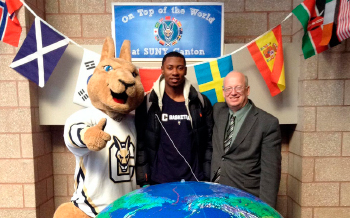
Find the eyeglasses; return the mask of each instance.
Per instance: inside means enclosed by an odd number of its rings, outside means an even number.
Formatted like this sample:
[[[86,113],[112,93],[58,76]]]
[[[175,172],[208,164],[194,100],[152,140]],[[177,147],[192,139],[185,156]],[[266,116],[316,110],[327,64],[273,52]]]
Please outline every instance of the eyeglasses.
[[[232,92],[232,90],[234,90],[238,93],[242,93],[247,87],[237,86],[235,87],[231,87],[223,88],[223,92],[224,90],[225,94],[228,94]]]

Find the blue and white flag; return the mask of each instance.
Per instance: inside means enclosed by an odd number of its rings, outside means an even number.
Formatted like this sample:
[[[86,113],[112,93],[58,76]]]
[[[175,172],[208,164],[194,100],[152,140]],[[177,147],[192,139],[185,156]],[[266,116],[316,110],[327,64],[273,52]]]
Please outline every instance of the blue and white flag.
[[[51,75],[53,71],[65,50],[68,45],[69,41],[67,38],[54,30],[41,21],[37,16],[30,30],[21,47],[10,66],[12,68],[30,80],[43,87]]]
[[[73,99],[73,102],[82,106],[87,107],[91,106],[92,105],[89,97],[87,91],[87,86],[88,82],[92,75],[101,58],[101,55],[87,49],[84,49],[84,53],[80,68],[75,91]]]

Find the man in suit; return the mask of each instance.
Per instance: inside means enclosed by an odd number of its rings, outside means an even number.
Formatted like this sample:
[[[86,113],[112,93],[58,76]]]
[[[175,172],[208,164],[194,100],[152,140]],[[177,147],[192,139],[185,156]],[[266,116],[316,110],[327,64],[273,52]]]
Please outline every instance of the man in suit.
[[[281,138],[278,119],[270,114],[256,107],[252,101],[248,98],[250,91],[248,84],[248,78],[242,73],[233,71],[226,76],[223,83],[223,87],[225,102],[216,103],[213,108],[213,117],[215,122],[213,130],[213,150],[211,172],[211,181],[241,189],[254,195],[275,208],[281,175]]]

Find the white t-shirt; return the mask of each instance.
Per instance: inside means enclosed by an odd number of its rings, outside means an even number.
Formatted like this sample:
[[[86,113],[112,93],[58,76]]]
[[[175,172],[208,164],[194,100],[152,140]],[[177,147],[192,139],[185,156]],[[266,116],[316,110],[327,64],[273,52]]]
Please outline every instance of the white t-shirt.
[[[115,121],[106,114],[94,107],[90,107],[76,112],[67,119],[64,130],[64,139],[67,147],[76,156],[76,165],[74,177],[75,181],[75,191],[71,200],[72,202],[89,216],[94,217],[108,205],[120,197],[136,189],[135,167],[136,141],[136,131],[134,121],[134,115],[128,114],[119,122]],[[111,135],[111,140],[107,142],[106,147],[99,151],[90,151],[85,145],[81,139],[81,133],[84,128],[95,126],[103,118],[107,119],[104,131]]]

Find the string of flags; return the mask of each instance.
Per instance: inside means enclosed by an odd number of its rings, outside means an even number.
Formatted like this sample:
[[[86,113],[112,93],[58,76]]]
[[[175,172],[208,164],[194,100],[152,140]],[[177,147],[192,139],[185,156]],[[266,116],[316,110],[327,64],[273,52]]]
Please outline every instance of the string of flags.
[[[279,25],[259,39],[248,45],[248,49],[260,72],[264,80],[267,85],[272,96],[277,95],[285,89],[285,77],[284,68],[283,47],[282,40],[281,25]]]
[[[292,12],[302,24],[304,31],[302,42],[302,48],[305,59],[329,49],[337,45],[342,41],[350,37],[350,4],[349,0],[304,0],[301,4],[294,8]]]
[[[73,43],[82,48],[82,47],[52,27],[35,14],[32,9],[21,0],[0,0],[0,40],[13,46],[18,47],[21,32],[21,28],[15,12],[23,5],[36,17],[22,45],[10,66],[12,68],[30,80],[43,87],[49,78],[69,43]],[[224,101],[222,93],[222,80],[228,73],[234,69],[232,59],[234,54],[247,47],[272,96],[279,94],[286,88],[285,80],[281,23],[275,27],[233,52],[229,54],[207,62],[203,62],[186,66],[194,68],[199,90],[208,96],[212,104],[220,101]],[[304,34],[302,40],[302,49],[305,59],[311,57],[337,45],[342,41],[350,37],[350,0],[305,0],[300,4],[282,21],[283,22],[294,14],[303,26]],[[89,78],[100,59],[100,55],[85,49],[79,74],[73,102],[86,106],[90,105],[86,89]],[[139,69],[142,82],[146,91],[150,89],[155,81],[161,73],[160,69],[148,68]]]
[[[36,18],[29,31],[28,34],[10,66],[12,68],[21,74],[37,84],[42,88],[46,82],[49,78],[53,71],[68,45],[69,42],[67,38],[61,35],[60,35],[45,24],[37,17]]]
[[[209,62],[202,63],[194,66],[195,73],[199,87],[199,91],[206,95],[213,104],[217,102],[223,102],[224,100],[222,87],[223,79],[227,74],[233,70],[232,55],[228,55]]]
[[[17,47],[19,42],[20,36],[22,29],[18,20],[15,13],[22,5],[22,3],[18,1],[10,1],[0,0],[0,40],[4,42],[13,46]]]

